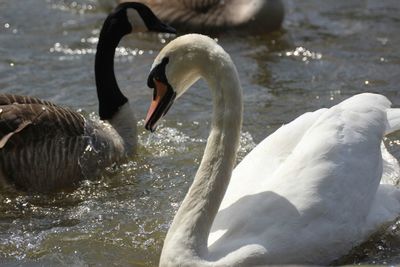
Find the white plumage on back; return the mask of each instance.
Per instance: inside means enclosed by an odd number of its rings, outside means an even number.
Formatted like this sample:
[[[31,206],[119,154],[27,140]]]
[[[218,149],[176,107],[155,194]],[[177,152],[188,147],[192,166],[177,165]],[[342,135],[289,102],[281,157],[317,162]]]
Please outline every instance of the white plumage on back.
[[[193,34],[179,37],[168,44],[160,53],[155,62],[162,62],[163,58],[169,58],[165,73],[167,81],[179,96],[197,79],[203,77],[207,82],[213,95],[213,112],[211,130],[201,162],[192,184],[175,217],[166,236],[160,259],[160,266],[247,266],[275,264],[326,264],[348,253],[350,249],[364,241],[384,223],[394,219],[400,214],[400,190],[393,185],[398,181],[399,165],[382,146],[384,134],[400,128],[399,109],[390,109],[391,103],[384,96],[366,93],[354,96],[332,107],[305,114],[277,130],[263,141],[232,171],[238,146],[241,121],[241,89],[235,67],[226,52],[208,37]]]
[[[389,128],[399,128],[399,120],[391,121],[387,114],[390,103],[385,97],[373,94],[361,94],[348,99],[331,108],[304,114],[292,122],[283,126],[258,145],[235,169],[209,236],[210,255],[220,255],[224,252],[232,251],[246,245],[255,243],[263,245],[269,263],[288,263],[299,262],[328,263],[364,239],[380,224],[396,217],[400,212],[400,203],[399,190],[388,184],[381,185],[377,193],[382,174],[382,161],[381,144],[384,133]],[[392,115],[400,111],[391,108]]]
[[[400,130],[400,109],[397,109],[391,108],[386,110],[387,112],[387,125],[385,134],[387,134]]]

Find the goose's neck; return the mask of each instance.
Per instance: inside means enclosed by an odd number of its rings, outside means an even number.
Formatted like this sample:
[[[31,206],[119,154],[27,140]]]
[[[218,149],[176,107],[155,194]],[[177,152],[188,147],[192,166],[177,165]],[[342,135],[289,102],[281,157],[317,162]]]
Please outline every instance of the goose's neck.
[[[202,160],[193,182],[175,217],[165,240],[159,266],[186,266],[193,266],[206,264],[207,258],[207,242],[212,223],[217,213],[229,182],[236,157],[240,134],[242,115],[242,108],[241,89],[236,69],[228,55],[224,53],[216,62],[208,62],[207,66],[210,70],[203,72],[201,76],[206,80],[212,92],[213,102],[213,113],[211,130]]]
[[[114,71],[114,61],[115,51],[121,39],[127,34],[131,32],[131,28],[114,27],[110,20],[106,19],[100,33],[95,60],[95,76],[97,92],[99,104],[99,114],[101,119],[109,121],[124,141],[128,150],[132,150],[136,145],[136,120],[130,108],[128,100],[121,91],[117,83]]]

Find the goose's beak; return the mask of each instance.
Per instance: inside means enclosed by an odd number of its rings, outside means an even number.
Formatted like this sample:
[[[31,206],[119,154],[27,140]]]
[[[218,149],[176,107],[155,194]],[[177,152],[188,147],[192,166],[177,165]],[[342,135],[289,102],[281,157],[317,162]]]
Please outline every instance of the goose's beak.
[[[154,80],[154,92],[153,99],[150,105],[145,121],[145,128],[153,133],[155,131],[157,122],[165,115],[173,103],[176,96],[176,94],[172,88],[168,85],[160,81]]]

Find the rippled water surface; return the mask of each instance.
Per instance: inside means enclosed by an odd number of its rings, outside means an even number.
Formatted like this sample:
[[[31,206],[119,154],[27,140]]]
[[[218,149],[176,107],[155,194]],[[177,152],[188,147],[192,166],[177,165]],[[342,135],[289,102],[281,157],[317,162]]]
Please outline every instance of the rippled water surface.
[[[140,154],[123,165],[111,169],[97,182],[85,182],[76,190],[47,196],[12,192],[0,192],[0,264],[10,265],[49,266],[57,265],[142,266],[153,266],[157,264],[163,240],[169,225],[192,180],[202,155],[209,128],[210,95],[204,83],[200,82],[175,104],[168,117],[152,136],[140,129]],[[367,91],[378,92],[387,96],[396,106],[400,106],[399,86],[400,82],[400,3],[396,0],[301,1],[285,0],[287,12],[283,30],[269,35],[255,36],[218,36],[218,40],[232,56],[237,66],[244,90],[244,131],[241,142],[240,158],[272,131],[304,112],[332,105],[354,94]],[[97,111],[93,68],[98,32],[107,11],[100,8],[95,0],[64,1],[60,0],[0,0],[0,91],[36,96],[89,113]],[[159,50],[171,37],[154,34],[136,34],[125,37],[117,52],[115,63],[116,73],[120,86],[129,98],[138,118],[144,118],[151,94],[144,82],[153,59]],[[400,264],[400,221],[388,225],[364,244],[336,263],[341,264],[365,263]],[[386,142],[394,156],[400,157],[399,135],[392,135]],[[139,128],[143,129],[141,120]]]

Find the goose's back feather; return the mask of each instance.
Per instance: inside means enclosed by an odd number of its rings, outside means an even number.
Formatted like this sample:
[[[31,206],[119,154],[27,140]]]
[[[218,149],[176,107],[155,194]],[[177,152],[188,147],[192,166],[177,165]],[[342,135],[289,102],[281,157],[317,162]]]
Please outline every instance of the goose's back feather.
[[[41,140],[61,135],[64,136],[78,136],[83,134],[85,121],[83,117],[78,113],[66,108],[60,107],[49,102],[43,101],[33,98],[18,96],[11,96],[7,98],[12,99],[18,97],[18,100],[28,100],[30,101],[10,102],[0,102],[0,142],[3,146],[21,146],[37,140]],[[10,135],[12,133],[12,139]]]
[[[57,105],[49,101],[43,100],[42,99],[30,96],[19,95],[9,94],[0,94],[0,104],[1,106],[5,105],[16,104],[39,104],[47,106],[55,106]]]
[[[209,240],[211,257],[217,257],[247,246],[257,244],[263,248],[255,258],[262,259],[262,263],[301,263],[326,264],[366,238],[378,226],[389,219],[393,219],[400,213],[400,203],[399,190],[391,185],[383,185],[378,189],[382,174],[382,163],[381,142],[387,126],[387,111],[391,104],[385,97],[372,94],[361,94],[348,99],[331,108],[309,113],[282,127],[256,147],[235,169],[220,209],[213,224]],[[379,207],[390,205],[383,212]],[[379,212],[386,216],[378,216]]]
[[[95,176],[98,170],[117,160],[119,155],[123,154],[123,144],[121,139],[109,125],[108,127],[103,123],[87,120],[80,114],[67,108],[60,107],[50,102],[31,97],[11,95],[0,95],[0,170],[1,180],[15,185],[24,189],[38,191],[52,191],[74,185],[88,175]]]
[[[181,31],[194,32],[222,32],[226,30],[246,30],[246,32],[258,32],[260,33],[278,29],[283,21],[284,12],[283,3],[279,0],[180,0],[170,0],[166,1],[160,0],[137,0],[150,7],[159,18],[174,27]],[[128,2],[125,0],[119,0],[119,2]]]

